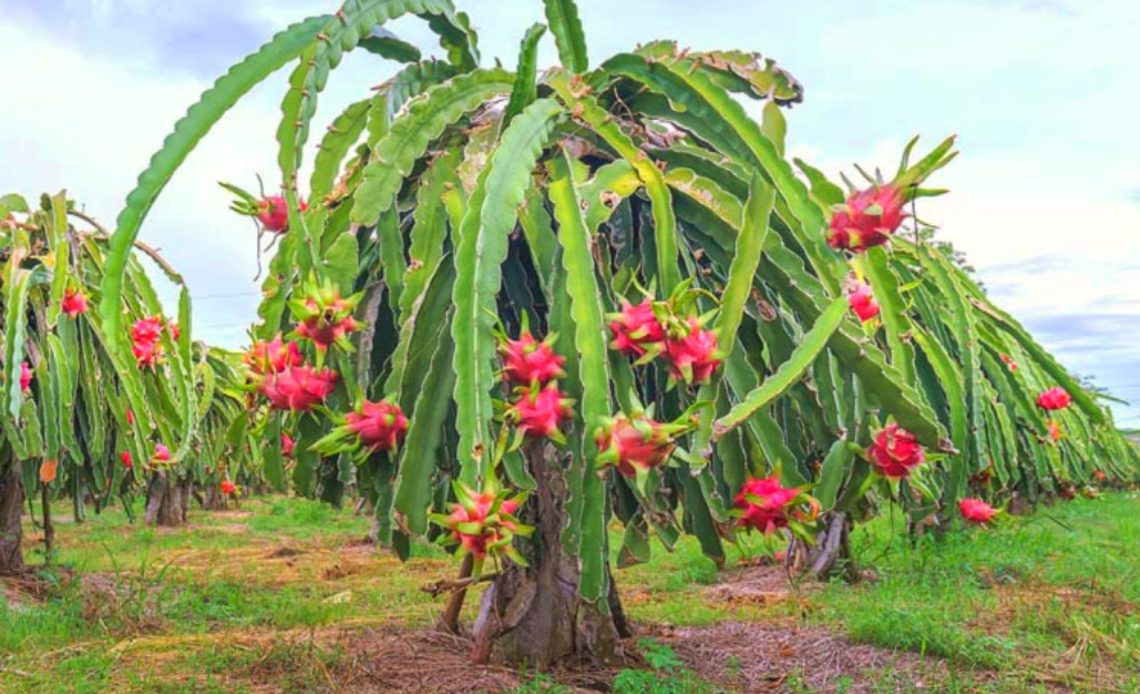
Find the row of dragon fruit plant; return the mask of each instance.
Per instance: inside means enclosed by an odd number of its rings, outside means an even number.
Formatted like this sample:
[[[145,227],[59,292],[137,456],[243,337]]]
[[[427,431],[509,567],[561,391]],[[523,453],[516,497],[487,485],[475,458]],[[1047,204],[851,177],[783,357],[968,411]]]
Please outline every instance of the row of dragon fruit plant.
[[[282,195],[260,199],[232,186],[237,211],[256,216],[276,243],[247,365],[267,479],[337,504],[351,486],[374,504],[381,540],[406,558],[414,538],[436,538],[465,554],[443,621],[454,630],[467,586],[488,580],[474,631],[474,659],[486,660],[494,643],[510,658],[545,664],[577,652],[607,662],[627,629],[610,567],[646,560],[654,537],[667,548],[688,532],[718,564],[736,533],[788,529],[796,539],[788,560],[822,575],[840,566],[851,524],[894,502],[905,506],[918,527],[945,528],[959,510],[979,523],[1015,494],[1032,501],[1103,477],[1135,479],[1138,458],[1112,426],[1111,415],[931,241],[902,239],[908,203],[943,192],[921,186],[954,156],[950,139],[913,163],[909,146],[895,177],[845,192],[805,163],[784,158],[785,108],[802,100],[801,85],[772,61],[744,51],[686,51],[657,41],[591,66],[573,0],[544,0],[546,22],[525,33],[515,71],[482,66],[469,19],[447,0],[348,0],[337,13],[299,21],[229,70],[177,124],[118,216],[100,308],[111,353],[124,362],[130,355],[120,313],[123,263],[151,204],[191,149],[242,95],[280,68],[293,63],[277,132]],[[299,176],[320,94],[345,52],[358,48],[402,65],[395,76],[339,114],[318,145],[305,186]],[[434,59],[382,28],[385,21],[416,14],[439,36],[445,59]],[[538,73],[537,47],[549,29],[562,64]],[[760,101],[762,118],[752,118],[741,98]]]
[[[254,468],[248,430],[242,428],[245,405],[238,356],[190,340],[190,300],[183,286],[177,318],[164,317],[159,299],[138,254],[127,257],[122,276],[127,287],[120,309],[131,348],[125,356],[109,351],[105,326],[91,304],[101,299],[110,235],[62,193],[42,197],[34,207],[16,193],[0,197],[0,260],[3,264],[2,287],[4,388],[0,398],[4,411],[0,433],[0,573],[19,572],[24,566],[21,517],[25,497],[39,497],[36,517],[43,525],[46,558],[51,559],[52,530],[52,501],[70,497],[74,519],[82,522],[89,502],[97,512],[119,499],[129,515],[137,495],[146,494],[146,520],[166,524],[183,522],[193,484],[222,499],[243,468]],[[178,286],[183,278],[153,249],[139,242],[138,248]]]

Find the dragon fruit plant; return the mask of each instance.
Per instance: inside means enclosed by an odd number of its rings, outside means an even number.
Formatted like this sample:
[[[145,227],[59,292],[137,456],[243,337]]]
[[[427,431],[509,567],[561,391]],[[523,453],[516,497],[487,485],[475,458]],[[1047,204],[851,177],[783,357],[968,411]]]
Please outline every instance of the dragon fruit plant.
[[[447,0],[350,0],[338,12],[293,24],[225,74],[178,123],[121,211],[98,310],[119,361],[131,358],[120,310],[126,254],[154,200],[191,149],[243,94],[283,66],[292,65],[277,135],[283,218],[276,200],[266,229],[279,229],[253,338],[296,341],[300,364],[289,347],[254,347],[248,416],[264,447],[264,476],[274,485],[337,503],[353,488],[375,508],[378,541],[406,558],[415,539],[440,539],[465,554],[443,622],[453,630],[479,559],[482,593],[472,658],[481,662],[496,648],[508,659],[542,665],[575,655],[613,663],[625,625],[613,569],[646,560],[654,543],[671,549],[683,534],[695,535],[707,557],[725,562],[724,542],[742,530],[781,533],[802,525],[788,557],[822,575],[840,565],[851,524],[889,503],[946,528],[970,476],[993,465],[987,499],[1017,492],[1034,499],[1099,469],[1120,480],[1136,474],[1137,461],[1101,407],[931,239],[912,209],[923,197],[942,193],[923,184],[954,156],[950,139],[912,162],[913,141],[890,181],[877,174],[846,191],[805,162],[785,159],[785,110],[803,99],[801,84],[769,58],[742,51],[693,51],[661,40],[591,63],[573,0],[545,0],[546,22],[525,33],[515,71],[482,64],[472,23]],[[313,148],[309,131],[329,77],[347,52],[360,48],[396,64],[393,77],[345,108]],[[1064,387],[1074,400],[1058,445],[1043,445],[1027,431],[1046,432],[1034,395],[1050,386]],[[417,15],[439,36],[445,59],[430,58],[380,27],[404,15]],[[537,47],[549,30],[562,64],[539,72]],[[849,299],[846,280],[854,273],[866,286]],[[610,525],[623,527],[619,547],[611,547]],[[251,196],[244,214],[261,215],[260,202]],[[742,104],[759,101],[758,120]]]
[[[176,325],[188,326],[175,332],[169,317],[165,316],[139,255],[146,254],[176,284],[182,280],[160,255],[144,244],[127,257],[123,276],[133,289],[120,306],[116,330],[127,349],[117,353],[108,348],[108,327],[92,306],[101,299],[110,243],[107,232],[62,193],[41,198],[35,207],[17,194],[0,196],[0,306],[4,313],[0,423],[0,573],[17,572],[23,567],[20,516],[26,496],[38,493],[48,559],[52,556],[51,506],[66,498],[79,522],[117,500],[147,494],[147,521],[157,524],[181,519],[184,508],[172,502],[188,500],[187,484],[204,479],[202,423],[224,400],[210,396],[223,390],[228,382],[216,374],[205,375],[204,347],[191,341],[189,297],[183,290]],[[229,428],[237,409],[226,412],[224,427]],[[219,404],[203,406],[203,399]],[[129,514],[134,505],[123,504]]]

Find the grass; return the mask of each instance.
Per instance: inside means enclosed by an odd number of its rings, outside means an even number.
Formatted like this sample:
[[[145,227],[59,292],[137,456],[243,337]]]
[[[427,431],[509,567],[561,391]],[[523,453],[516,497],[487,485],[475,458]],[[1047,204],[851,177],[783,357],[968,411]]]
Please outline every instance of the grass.
[[[630,613],[636,618],[693,626],[740,619],[792,619],[843,629],[851,640],[899,650],[944,657],[956,665],[998,671],[998,691],[1034,691],[1032,682],[1055,683],[1087,690],[1140,691],[1140,495],[1119,493],[1047,507],[1028,518],[1006,517],[998,527],[926,536],[914,543],[905,533],[904,518],[887,516],[857,527],[852,539],[857,564],[876,578],[853,586],[837,582],[772,605],[709,603],[704,586],[716,580],[715,569],[692,542],[684,543],[676,552],[619,575],[623,585],[635,585]],[[730,549],[730,563],[750,554],[734,547]]]
[[[1140,536],[1140,497],[1134,494],[1109,494],[1095,500],[1083,499],[1044,509],[1029,518],[1008,518],[999,528],[923,537],[913,544],[904,534],[901,518],[886,518],[856,529],[853,540],[858,561],[873,568],[879,579],[853,587],[834,584],[813,596],[808,619],[843,625],[852,639],[892,648],[943,656],[961,664],[1012,673],[1024,673],[1078,687],[1112,681],[1124,691],[1140,691]]]
[[[455,573],[455,564],[437,548],[418,545],[407,565],[358,543],[368,532],[368,519],[305,500],[275,498],[246,501],[241,512],[192,512],[190,530],[131,527],[122,511],[110,510],[84,524],[58,523],[56,567],[41,571],[48,598],[0,605],[0,692],[246,691],[253,685],[234,674],[260,673],[282,691],[327,690],[330,670],[346,656],[339,641],[326,635],[388,624],[427,626],[441,606],[419,587]],[[994,669],[993,691],[1032,691],[1052,682],[1087,689],[1140,690],[1140,499],[1134,494],[1107,494],[1097,500],[1078,500],[994,527],[909,541],[898,518],[882,518],[856,529],[852,540],[858,563],[878,576],[853,587],[835,583],[772,603],[726,603],[710,597],[708,588],[722,577],[693,541],[682,541],[672,554],[657,548],[651,562],[617,572],[629,613],[635,620],[688,627],[747,620],[816,625],[843,630],[853,641],[948,658],[954,667]],[[615,691],[692,692],[711,690],[662,646],[648,641],[642,648],[651,669],[622,671],[613,683]],[[757,539],[748,547],[729,547],[729,566],[758,552]],[[518,691],[560,691],[538,674]]]

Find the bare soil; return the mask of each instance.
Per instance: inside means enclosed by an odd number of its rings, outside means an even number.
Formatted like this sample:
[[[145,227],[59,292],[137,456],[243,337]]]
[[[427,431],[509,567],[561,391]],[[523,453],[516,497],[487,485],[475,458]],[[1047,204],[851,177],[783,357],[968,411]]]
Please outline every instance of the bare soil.
[[[940,684],[950,677],[949,667],[944,660],[854,643],[824,628],[784,624],[727,622],[713,626],[694,628],[661,627],[655,638],[673,649],[703,679],[740,692],[788,692],[793,681],[801,690],[816,692],[842,691],[850,693],[923,690],[942,691]],[[969,673],[970,679],[987,680],[986,673]]]
[[[724,570],[717,583],[705,589],[703,593],[710,601],[739,604],[744,603],[769,605],[800,597],[818,588],[818,584],[810,581],[793,583],[783,566],[759,564]]]

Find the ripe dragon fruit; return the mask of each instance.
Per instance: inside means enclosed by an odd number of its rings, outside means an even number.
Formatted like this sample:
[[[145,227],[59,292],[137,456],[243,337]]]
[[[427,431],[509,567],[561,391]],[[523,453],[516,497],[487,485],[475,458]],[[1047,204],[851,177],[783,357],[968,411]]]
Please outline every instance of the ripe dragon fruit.
[[[848,297],[850,306],[861,321],[865,323],[880,315],[880,307],[875,298],[872,291],[872,287],[868,284],[862,283],[857,283],[848,289]]]
[[[231,496],[235,494],[237,490],[237,486],[230,480],[224,480],[220,482],[219,487],[221,493],[227,496]]]
[[[124,467],[129,470],[133,468],[133,459],[129,451],[122,451],[119,457]]]
[[[258,205],[257,218],[264,229],[276,234],[284,234],[288,229],[288,209],[286,200],[282,195],[266,196]],[[308,208],[307,202],[301,200],[298,205],[300,212],[306,212]]]
[[[72,288],[67,288],[61,301],[61,311],[73,319],[84,313],[88,310],[87,300],[84,294],[79,290]]]
[[[27,393],[30,389],[30,387],[33,380],[33,372],[27,361],[21,363],[19,381],[21,391]]]
[[[508,418],[518,422],[518,432],[533,438],[550,438],[556,441],[562,441],[561,428],[563,423],[573,418],[572,401],[564,397],[556,383],[550,383],[543,388],[533,387],[524,391],[508,412]]]
[[[155,451],[152,459],[151,464],[156,466],[160,464],[169,462],[170,458],[170,453],[168,447],[163,444],[159,443],[155,445]]]
[[[958,506],[961,514],[967,522],[980,525],[988,523],[996,514],[996,510],[983,500],[976,498],[965,498],[958,501]]]
[[[137,320],[131,329],[132,351],[140,367],[153,367],[157,365],[162,355],[162,348],[159,340],[166,325],[161,316],[153,316]]]
[[[640,359],[647,354],[657,355],[664,349],[665,331],[655,314],[652,300],[646,299],[634,306],[626,300],[622,300],[622,311],[606,316],[610,320],[609,327],[613,338],[610,347],[623,353]]]
[[[309,284],[305,298],[291,304],[292,311],[299,323],[296,333],[302,338],[311,340],[319,350],[325,350],[335,343],[344,348],[351,348],[347,336],[361,327],[352,314],[361,298],[360,294],[347,298],[342,298],[338,290],[330,284],[317,287]]]
[[[286,457],[291,457],[293,453],[295,442],[288,434],[282,433],[281,436],[281,447],[282,455]]]
[[[887,243],[906,216],[902,209],[904,202],[902,192],[892,185],[882,185],[852,194],[843,206],[832,215],[827,234],[827,242],[833,249],[860,252],[872,247]]]
[[[131,337],[132,341],[136,343],[155,343],[159,341],[164,327],[164,322],[162,317],[157,315],[140,319],[132,326]]]
[[[135,423],[135,416],[131,408],[126,408],[125,418],[128,426],[133,426]]]
[[[607,419],[595,434],[595,441],[600,454],[597,460],[598,467],[615,466],[620,474],[629,478],[635,477],[639,470],[644,471],[657,467],[667,461],[675,446],[674,436],[686,428],[682,425],[657,422],[644,413],[636,413],[632,418],[621,412],[617,416]]]
[[[477,493],[461,484],[456,486],[458,501],[453,504],[451,514],[438,521],[451,531],[451,539],[472,555],[478,564],[489,554],[500,552],[513,554],[510,544],[515,534],[525,534],[530,530],[521,525],[513,515],[518,509],[524,497],[506,498],[491,491]]]
[[[272,408],[297,412],[307,411],[313,406],[324,401],[333,391],[337,376],[336,372],[329,370],[318,371],[308,366],[289,366],[279,372],[267,375],[258,390],[268,399]]]
[[[790,506],[797,497],[801,496],[801,491],[794,488],[783,488],[777,476],[764,478],[753,478],[746,481],[741,490],[734,498],[734,506],[740,510],[739,522],[742,527],[754,529],[766,534],[774,533],[777,529],[788,527]]]
[[[887,426],[877,434],[867,452],[869,460],[881,474],[890,479],[902,479],[908,477],[911,471],[924,461],[924,449],[913,434],[893,423]]]
[[[161,357],[162,353],[161,345],[157,343],[134,343],[132,346],[132,352],[135,357],[139,367],[153,367],[157,365]]]
[[[689,317],[681,334],[675,337],[671,334],[665,341],[665,358],[668,363],[671,377],[689,384],[699,384],[707,380],[721,363],[717,355],[718,343],[716,333],[702,328],[697,317]]]
[[[253,374],[260,376],[271,373],[279,373],[288,367],[299,366],[303,363],[303,358],[298,345],[294,342],[284,342],[280,333],[270,341],[256,341],[242,357],[243,361]]]
[[[1054,387],[1040,393],[1036,400],[1037,406],[1049,411],[1061,410],[1067,408],[1071,403],[1072,399],[1065,389],[1058,387]]]
[[[257,218],[266,230],[275,233],[282,233],[287,230],[288,222],[288,209],[286,200],[282,195],[266,196],[259,204],[259,210]]]
[[[503,363],[503,378],[510,383],[525,386],[535,383],[545,385],[554,379],[564,377],[566,372],[562,369],[565,359],[554,351],[552,347],[554,336],[549,336],[539,343],[528,330],[523,328],[517,340],[508,338],[501,341],[498,349]]]
[[[237,186],[229,183],[220,182],[220,185],[237,197],[231,202],[230,209],[238,214],[255,217],[258,221],[262,230],[278,235],[284,235],[288,230],[288,200],[282,195],[263,195],[260,199]],[[309,209],[305,200],[298,200],[298,208],[300,212],[305,212]]]
[[[347,429],[355,435],[360,443],[369,451],[391,451],[396,449],[408,430],[408,420],[399,406],[386,400],[372,402],[365,400],[354,411],[347,414],[345,418]]]

